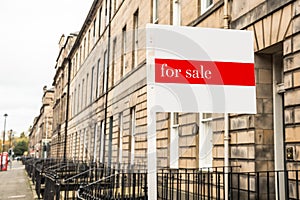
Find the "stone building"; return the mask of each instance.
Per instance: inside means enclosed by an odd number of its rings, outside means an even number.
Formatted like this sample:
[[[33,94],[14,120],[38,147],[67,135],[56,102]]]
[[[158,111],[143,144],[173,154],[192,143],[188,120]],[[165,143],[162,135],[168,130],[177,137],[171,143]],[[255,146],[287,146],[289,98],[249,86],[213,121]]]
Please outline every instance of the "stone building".
[[[52,136],[52,132],[53,110],[53,97],[54,91],[53,89],[49,89],[48,90],[46,86],[43,89],[44,93],[42,99],[42,105],[40,109],[40,113],[34,120],[33,125],[30,130],[29,137],[29,150],[30,156],[37,158],[46,158],[50,157],[50,145]]]
[[[64,148],[65,134],[68,122],[66,121],[68,112],[66,108],[67,108],[68,104],[68,84],[69,70],[70,62],[68,58],[68,55],[73,45],[76,38],[76,34],[71,34],[66,37],[62,35],[59,41],[59,54],[57,58],[55,67],[56,71],[53,82],[54,91],[53,112],[53,131],[51,149],[52,147],[51,155],[52,157],[63,158],[64,156]]]
[[[234,166],[233,171],[243,172],[266,171],[289,169],[298,169],[299,154],[300,108],[300,67],[299,63],[300,35],[300,0],[240,0],[236,1],[210,0],[109,0],[95,0],[77,37],[70,37],[70,51],[61,45],[57,70],[53,84],[55,88],[54,129],[52,149],[56,149],[53,156],[63,157],[63,152],[68,159],[100,162],[109,165],[120,164],[140,168],[147,167],[147,103],[145,30],[146,24],[150,23],[202,27],[239,29],[253,31],[256,82],[257,114],[228,114],[228,124],[224,124],[224,113],[157,113],[157,164],[159,168],[195,168],[224,166],[224,140],[229,142],[228,166]],[[224,137],[225,127],[228,127],[229,137]],[[177,142],[169,142],[175,137]]]

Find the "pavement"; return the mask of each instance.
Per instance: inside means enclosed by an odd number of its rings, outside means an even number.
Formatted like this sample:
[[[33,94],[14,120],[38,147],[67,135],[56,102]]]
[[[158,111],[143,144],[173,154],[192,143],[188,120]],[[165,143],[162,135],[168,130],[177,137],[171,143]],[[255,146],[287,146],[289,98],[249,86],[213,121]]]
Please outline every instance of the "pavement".
[[[32,183],[28,177],[24,166],[21,161],[13,161],[12,164],[12,168],[8,167],[8,171],[0,171],[0,200],[32,200],[37,199],[37,197],[33,186]]]

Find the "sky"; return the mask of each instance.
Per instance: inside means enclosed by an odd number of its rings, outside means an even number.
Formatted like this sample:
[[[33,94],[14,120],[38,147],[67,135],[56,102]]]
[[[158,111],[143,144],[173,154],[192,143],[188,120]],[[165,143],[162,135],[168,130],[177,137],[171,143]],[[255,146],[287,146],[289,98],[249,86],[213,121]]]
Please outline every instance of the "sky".
[[[44,85],[51,89],[55,71],[55,65],[59,50],[58,43],[62,34],[67,35],[76,32],[80,30],[94,0],[0,0],[0,123],[1,137],[5,126],[6,131],[13,130],[15,135],[19,135],[23,131],[27,133],[28,129],[33,123],[34,118],[39,115],[42,104],[43,89]],[[5,125],[5,113],[8,114]]]

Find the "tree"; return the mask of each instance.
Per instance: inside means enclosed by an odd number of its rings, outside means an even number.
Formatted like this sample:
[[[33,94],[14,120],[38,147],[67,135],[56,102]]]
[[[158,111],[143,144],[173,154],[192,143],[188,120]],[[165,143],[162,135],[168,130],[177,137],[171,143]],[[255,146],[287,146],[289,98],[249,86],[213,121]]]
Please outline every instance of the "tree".
[[[28,141],[25,140],[21,140],[17,142],[16,143],[14,148],[14,152],[15,156],[22,156],[25,151],[28,151]]]
[[[25,132],[23,132],[20,134],[20,138],[26,138]]]
[[[3,152],[7,152],[9,148],[9,141],[5,141],[5,143],[4,147]],[[2,146],[2,140],[0,140],[0,153],[2,152],[2,148],[3,144]]]

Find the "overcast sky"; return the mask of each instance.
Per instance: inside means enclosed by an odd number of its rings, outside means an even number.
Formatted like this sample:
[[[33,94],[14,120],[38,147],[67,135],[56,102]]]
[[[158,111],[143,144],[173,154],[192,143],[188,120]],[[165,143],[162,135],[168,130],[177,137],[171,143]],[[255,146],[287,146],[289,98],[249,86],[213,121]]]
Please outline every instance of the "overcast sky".
[[[1,140],[4,127],[4,113],[8,114],[6,126],[6,131],[11,129],[17,134],[27,130],[33,123],[34,117],[39,116],[39,111],[42,105],[43,86],[47,84],[48,88],[52,87],[52,83],[55,72],[55,62],[59,52],[58,45],[59,39],[62,34],[66,35],[79,31],[85,19],[92,4],[93,0],[0,0],[0,99],[0,120]]]

